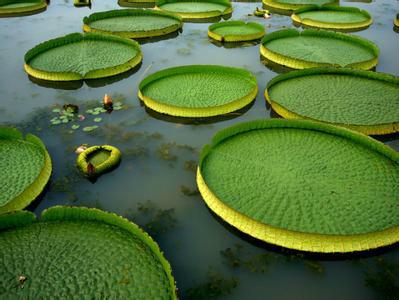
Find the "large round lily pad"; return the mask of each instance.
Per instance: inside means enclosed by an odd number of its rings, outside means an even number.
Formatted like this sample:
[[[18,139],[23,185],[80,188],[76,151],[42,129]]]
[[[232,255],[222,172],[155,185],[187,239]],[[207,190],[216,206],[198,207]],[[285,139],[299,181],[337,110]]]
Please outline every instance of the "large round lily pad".
[[[128,38],[144,38],[165,35],[179,30],[182,26],[182,21],[180,17],[176,15],[160,11],[147,9],[122,9],[120,10],[114,10],[96,13],[84,18],[84,31],[89,32],[109,33]]]
[[[275,12],[283,14],[291,15],[295,10],[315,5],[319,6],[327,4],[339,3],[339,0],[262,0],[263,5],[267,8]]]
[[[139,88],[138,96],[144,103],[147,107],[158,112],[174,116],[185,117],[207,117],[225,114],[235,111],[244,107],[254,100],[258,91],[256,79],[250,72],[244,69],[213,65],[189,65],[162,70],[147,77],[140,83]]]
[[[375,44],[367,40],[354,35],[323,30],[307,29],[301,32],[294,29],[286,29],[273,32],[267,35],[263,38],[260,50],[261,55],[272,62],[288,67],[296,69],[325,66],[344,67],[348,67],[367,70],[376,66],[378,62],[379,49]]]
[[[0,258],[0,268],[0,288],[2,297],[9,299],[120,299],[176,299],[175,285],[170,266],[153,240],[136,225],[119,216],[96,209],[57,206],[43,212],[40,220],[36,220],[35,214],[24,211],[16,212],[0,216]]]
[[[0,199],[0,214],[6,212],[22,209],[26,207],[42,192],[50,177],[52,169],[51,159],[45,147],[39,138],[33,135],[29,134],[24,137],[21,132],[16,129],[7,127],[0,127]]]
[[[252,22],[246,23],[242,21],[226,21],[224,22],[216,23],[209,26],[208,31],[208,36],[218,41],[225,42],[232,42],[249,41],[258,39],[262,38],[265,34],[265,30],[264,26],[258,23]]]
[[[348,31],[355,31],[365,29],[372,24],[372,18],[368,12],[354,7],[344,7],[333,5],[325,5],[321,7],[315,6],[306,8],[295,11],[291,16],[294,23],[302,25],[306,27],[324,28],[324,29]]]
[[[226,0],[161,0],[156,1],[156,7],[161,10],[177,14],[185,20],[200,19],[206,19],[211,18],[218,17],[231,14],[233,10],[230,1]]]
[[[43,0],[0,0],[0,17],[4,17],[19,16],[34,14],[42,11],[46,9],[48,4]]]
[[[269,82],[265,93],[266,99],[277,113],[286,118],[301,118],[317,120],[347,127],[368,134],[387,134],[399,131],[399,78],[386,74],[367,71],[339,68],[313,68],[304,70],[295,71],[280,75]]]
[[[73,33],[65,36],[47,41],[36,46],[27,52],[25,56],[25,69],[28,74],[34,77],[41,79],[55,81],[67,81],[87,79],[102,78],[122,73],[133,68],[141,62],[142,56],[139,44],[134,41],[116,36],[94,33],[81,34],[77,33]]]
[[[294,249],[315,252],[348,252],[372,249],[393,244],[399,241],[399,154],[384,144],[357,132],[317,122],[292,120],[275,119],[243,123],[223,130],[214,137],[211,144],[203,149],[197,175],[198,187],[207,205],[220,217],[238,229],[256,238],[274,244]]]

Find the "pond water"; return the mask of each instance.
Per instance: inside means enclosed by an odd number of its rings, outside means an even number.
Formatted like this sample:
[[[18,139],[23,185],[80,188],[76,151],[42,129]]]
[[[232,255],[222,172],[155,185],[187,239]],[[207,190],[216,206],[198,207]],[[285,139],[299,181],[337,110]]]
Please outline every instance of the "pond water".
[[[23,69],[23,57],[25,52],[40,42],[73,32],[82,32],[82,18],[92,12],[118,8],[116,1],[94,0],[91,8],[73,8],[73,1],[52,1],[45,13],[25,17],[0,19],[0,89],[1,93],[0,110],[1,125],[9,124],[40,136],[45,143],[53,160],[53,174],[47,191],[29,208],[37,213],[48,207],[59,204],[96,207],[128,217],[148,231],[158,243],[171,264],[181,299],[392,299],[399,298],[399,248],[395,247],[354,257],[314,257],[284,250],[254,241],[240,234],[221,221],[208,210],[197,191],[194,172],[200,149],[219,130],[233,124],[248,120],[276,117],[265,104],[263,93],[267,83],[276,73],[261,63],[258,45],[246,44],[237,48],[227,48],[211,43],[206,35],[209,24],[185,23],[182,34],[174,38],[158,41],[148,41],[142,45],[144,59],[140,68],[111,80],[99,80],[82,84],[50,86],[30,80]],[[247,68],[257,77],[260,92],[254,104],[241,114],[234,113],[225,118],[213,119],[201,124],[163,117],[146,111],[137,99],[137,85],[147,75],[167,67],[188,64],[217,64]],[[399,8],[399,0],[347,2],[341,0],[341,5],[351,5],[366,9],[371,13],[375,21],[369,29],[356,33],[373,41],[380,47],[381,53],[377,71],[399,75],[399,34],[393,30],[393,19]],[[110,144],[120,148],[124,156],[120,168],[101,177],[93,183],[81,177],[75,167],[75,148],[83,143],[92,145]],[[233,18],[260,22],[266,25],[267,32],[293,26],[288,16],[273,15],[269,20],[248,16],[260,3],[235,3]],[[87,118],[83,121],[52,126],[50,120],[58,116],[57,109],[65,104],[76,104]],[[86,110],[99,106],[104,94],[109,94],[114,100],[122,102],[122,109],[109,114],[87,114]],[[399,135],[390,135],[378,139],[399,151]],[[80,125],[79,129],[72,129],[72,125]]]

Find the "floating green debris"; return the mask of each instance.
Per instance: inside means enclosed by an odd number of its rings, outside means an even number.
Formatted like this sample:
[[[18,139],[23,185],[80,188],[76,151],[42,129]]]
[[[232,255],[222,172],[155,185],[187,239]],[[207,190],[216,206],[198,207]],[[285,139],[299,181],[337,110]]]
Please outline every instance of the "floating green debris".
[[[83,30],[86,32],[108,33],[128,38],[146,38],[166,35],[181,29],[183,24],[181,18],[175,14],[154,10],[132,9],[121,9],[95,13],[83,19],[84,25]]]
[[[74,0],[74,6],[76,7],[80,7],[87,6],[91,7],[91,0]]]
[[[47,183],[50,177],[52,169],[52,165],[50,157],[44,145],[40,139],[34,135],[28,134],[24,137],[21,132],[16,129],[8,127],[0,127],[0,187],[0,214],[11,211],[23,209],[27,206],[40,195]]]
[[[198,19],[206,19],[228,15],[232,13],[233,9],[230,1],[226,0],[163,0],[159,0],[155,3],[157,8],[163,11],[174,13],[178,15],[185,21],[193,20]]]
[[[102,118],[98,117],[99,118],[94,118],[94,120],[93,121],[97,123],[102,121]]]
[[[322,28],[325,29],[347,31],[356,31],[368,28],[372,23],[372,18],[368,12],[355,7],[343,7],[335,5],[326,5],[322,6],[312,6],[295,11],[295,13],[291,15],[294,24],[306,27]]]
[[[316,5],[319,6],[326,4],[330,4],[339,3],[339,0],[262,0],[263,5],[274,12],[282,14],[291,15],[295,10],[307,7]]]
[[[254,237],[272,244],[294,249],[313,252],[350,252],[372,249],[393,244],[399,241],[399,208],[396,203],[399,192],[399,154],[387,146],[362,134],[342,128],[315,122],[274,119],[263,121],[255,121],[236,125],[221,131],[212,139],[212,144],[205,147],[202,153],[197,176],[198,187],[207,205],[220,217],[240,230]]]
[[[306,29],[301,32],[294,29],[286,29],[273,32],[267,35],[263,38],[260,50],[261,55],[274,63],[295,69],[300,69],[323,66],[348,67],[367,70],[376,66],[378,62],[379,49],[375,44],[365,39],[353,35],[323,30]]]
[[[252,22],[245,23],[244,21],[224,21],[226,22],[217,23],[210,25],[208,29],[208,36],[218,41],[225,42],[232,42],[249,41],[258,39],[262,38],[265,34],[265,30],[264,26],[258,23]]]
[[[265,98],[276,112],[284,118],[293,119],[308,119],[321,121],[349,128],[367,134],[387,134],[399,131],[399,78],[391,75],[376,72],[337,68],[312,68],[308,69],[290,72],[276,77],[268,83],[265,93]]]
[[[43,0],[0,0],[0,17],[7,17],[20,16],[29,15],[37,13],[44,11],[47,7],[47,3]]]
[[[141,62],[142,56],[139,44],[134,41],[116,36],[93,33],[82,34],[78,33],[73,33],[62,37],[50,40],[40,44],[28,51],[25,56],[25,71],[30,75],[36,78],[53,81],[69,81],[87,79],[102,78],[122,73],[133,68]]]
[[[86,176],[90,178],[95,178],[103,174],[112,170],[118,166],[121,160],[121,152],[115,147],[108,145],[104,145],[100,146],[94,146],[88,148],[78,155],[76,164],[80,171]]]
[[[0,268],[8,272],[0,272],[0,280],[3,296],[7,298],[70,298],[74,297],[136,299],[177,299],[175,284],[169,264],[151,237],[136,225],[117,215],[92,208],[56,206],[46,210],[41,214],[41,219],[37,220],[34,214],[26,211],[14,212],[0,217],[0,256],[9,258],[0,261]],[[51,275],[42,272],[48,270]]]
[[[397,14],[394,20],[394,26],[399,27],[399,14]]]
[[[207,117],[225,114],[232,112],[244,107],[253,101],[256,96],[258,91],[256,79],[249,71],[243,69],[212,65],[192,65],[166,69],[155,73],[147,77],[140,83],[139,88],[138,96],[144,103],[148,107],[160,113],[176,116],[185,117]]]

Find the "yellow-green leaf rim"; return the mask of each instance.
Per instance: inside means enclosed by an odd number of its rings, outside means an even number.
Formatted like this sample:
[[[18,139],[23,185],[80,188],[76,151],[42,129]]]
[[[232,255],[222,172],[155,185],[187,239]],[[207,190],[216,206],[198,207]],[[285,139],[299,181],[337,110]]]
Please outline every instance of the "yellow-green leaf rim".
[[[1,261],[0,286],[3,297],[11,299],[19,298],[28,299],[171,299],[177,299],[176,288],[170,265],[156,243],[150,236],[135,224],[120,216],[94,208],[55,206],[42,212],[40,220],[33,213],[26,211],[11,212],[0,216],[0,253]],[[19,281],[20,276],[26,277],[24,281]]]
[[[371,25],[373,21],[371,15],[367,11],[354,7],[343,7],[335,5],[325,5],[320,7],[318,6],[312,6],[297,10],[291,15],[291,19],[293,20],[294,24],[298,24],[306,27],[319,28],[331,30],[354,31],[362,30],[367,28]],[[331,21],[323,21],[304,16],[301,14],[318,13],[323,13],[332,14],[336,14],[338,17],[340,13],[347,15],[348,16],[352,14],[363,18],[363,20],[354,21],[350,22],[347,21],[343,22],[335,20],[330,22]]]
[[[43,0],[27,0],[23,1],[19,0],[0,0],[0,17],[9,17],[29,15],[37,13],[44,11],[47,7],[47,3]],[[11,6],[14,4],[18,4],[21,3],[27,4],[26,6],[14,7]],[[9,6],[4,8],[3,6]]]
[[[116,167],[120,163],[121,159],[121,153],[118,148],[108,145],[103,145],[101,146],[93,146],[88,148],[78,155],[76,163],[81,172],[88,177],[97,177],[111,170]],[[88,172],[88,166],[90,162],[95,168],[93,173]],[[94,156],[102,155],[102,153],[106,153],[105,157],[101,157],[96,160]]]
[[[222,42],[235,42],[248,41],[260,39],[265,35],[265,30],[264,26],[258,23],[254,22],[235,21],[232,20],[213,24],[209,26],[208,31],[208,36],[213,39]],[[229,31],[224,33],[219,31],[224,29]]]
[[[194,118],[209,117],[226,114],[241,109],[250,103],[255,99],[258,92],[257,82],[255,76],[250,72],[244,69],[214,65],[189,65],[165,69],[150,75],[143,80],[139,85],[138,98],[143,101],[146,106],[155,111],[164,114],[180,117],[190,117]]]
[[[120,37],[136,39],[161,36],[174,32],[182,28],[183,24],[182,20],[178,15],[157,10],[149,9],[119,9],[117,10],[113,10],[95,13],[83,19],[84,24],[83,29],[86,32],[106,33],[120,36]],[[174,23],[166,26],[161,25],[156,28],[146,28],[141,24],[143,28],[137,29],[134,28],[134,20],[131,20],[130,25],[133,29],[129,30],[106,30],[98,28],[94,25],[92,23],[108,19],[119,18],[123,18],[126,17],[138,17],[136,18],[145,17],[148,19],[152,17],[155,19],[158,18],[162,18],[171,20]]]
[[[34,135],[28,134],[24,137],[20,131],[16,129],[8,127],[0,127],[0,151],[2,159],[0,161],[0,168],[3,176],[0,176],[0,200],[2,200],[0,206],[0,214],[11,211],[24,209],[26,207],[41,194],[49,179],[52,171],[52,164],[51,159],[44,145],[40,139]],[[7,196],[7,194],[13,192],[17,194],[12,194]],[[33,162],[35,162],[35,166],[33,169]]]
[[[345,67],[357,69],[368,70],[373,68],[378,64],[379,49],[374,43],[358,36],[325,30],[307,29],[300,31],[293,29],[284,29],[267,34],[262,40],[260,48],[261,56],[274,63],[294,69],[302,69],[316,67]],[[307,60],[303,58],[303,55],[283,54],[278,51],[270,49],[270,45],[275,45],[279,43],[279,47],[285,46],[284,52],[294,53],[302,50],[286,42],[297,38],[312,39],[313,43],[302,44],[306,52],[310,55],[321,52],[317,57],[317,60],[311,59]],[[354,49],[361,52],[363,57],[362,59],[357,58]],[[323,41],[319,52],[316,44],[317,40]],[[348,49],[343,49],[345,44]],[[282,42],[285,38],[287,41]]]
[[[302,251],[321,253],[340,253],[370,250],[394,244],[399,242],[399,210],[397,194],[399,187],[399,153],[379,142],[362,134],[347,129],[316,122],[300,120],[271,119],[247,122],[235,125],[220,131],[213,138],[211,144],[203,147],[197,172],[197,184],[200,192],[208,207],[222,219],[239,230],[255,238],[271,244]],[[353,155],[363,157],[356,162],[352,160]],[[303,228],[298,231],[292,228]]]
[[[132,69],[142,61],[142,55],[140,45],[135,41],[120,37],[108,34],[90,33],[85,34],[73,33],[65,36],[53,39],[42,43],[29,50],[25,55],[25,71],[30,75],[36,78],[51,81],[70,81],[101,78],[120,74]],[[69,71],[77,68],[84,63],[78,63],[74,64],[73,58],[80,55],[79,53],[73,53],[71,49],[64,51],[65,47],[72,47],[84,42],[97,43],[99,48],[107,46],[109,49],[100,53],[98,51],[88,58],[81,58],[86,64],[89,61],[94,64],[101,64],[101,66],[96,66],[89,68],[83,72],[78,71]],[[54,56],[52,60],[42,59],[43,55],[47,55]],[[66,64],[70,63],[71,65],[59,68],[55,65],[59,63]],[[40,60],[39,67],[31,66],[36,60]],[[113,62],[108,66],[109,59],[114,59],[118,62]],[[116,47],[121,50],[112,50]]]

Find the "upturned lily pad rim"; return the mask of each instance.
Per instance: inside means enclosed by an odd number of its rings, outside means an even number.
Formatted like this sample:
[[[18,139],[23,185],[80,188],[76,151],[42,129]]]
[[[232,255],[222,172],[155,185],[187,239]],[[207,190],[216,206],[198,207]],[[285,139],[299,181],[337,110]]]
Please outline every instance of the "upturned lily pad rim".
[[[355,143],[368,148],[386,157],[396,164],[399,164],[399,153],[382,143],[360,133],[344,128],[312,121],[302,120],[269,119],[267,120],[258,120],[237,124],[217,132],[209,145],[205,145],[201,151],[199,165],[197,169],[197,185],[202,196],[208,207],[217,215],[232,226],[245,233],[253,237],[268,243],[283,247],[301,251],[320,253],[340,253],[362,251],[369,250],[391,245],[399,242],[399,225],[379,231],[361,234],[347,235],[335,235],[308,233],[284,229],[266,224],[255,220],[243,214],[228,206],[213,193],[207,185],[201,171],[204,160],[214,147],[231,137],[242,133],[254,130],[261,130],[277,128],[291,128],[317,131],[333,135],[347,139]]]
[[[258,89],[256,77],[250,72],[244,69],[232,67],[228,67],[219,65],[184,65],[186,66],[181,66],[164,69],[150,75],[140,82],[138,90],[138,98],[149,108],[157,112],[173,116],[182,117],[190,117],[194,118],[211,117],[219,115],[223,115],[241,109],[250,103],[255,99],[258,92]],[[171,75],[187,73],[197,73],[213,71],[221,71],[240,75],[253,83],[254,87],[252,91],[247,95],[241,98],[232,101],[226,104],[211,107],[193,108],[176,106],[159,102],[156,100],[144,95],[142,91],[145,86],[153,82]]]
[[[213,24],[208,27],[208,36],[215,40],[223,42],[233,42],[248,41],[260,39],[265,35],[265,29],[263,25],[259,23],[255,22],[246,22],[238,20],[231,20]],[[228,26],[249,26],[257,29],[258,31],[257,33],[249,34],[234,34],[224,35],[218,34],[215,30],[222,27]]]
[[[320,6],[315,5],[296,10],[291,16],[292,21],[303,26],[315,28],[342,30],[348,31],[351,30],[355,31],[365,29],[370,26],[373,22],[371,15],[365,10],[360,9],[356,7],[346,7],[335,5],[330,5],[326,5]],[[326,11],[347,12],[351,12],[361,14],[367,18],[367,20],[361,22],[339,23],[329,22],[325,22],[317,20],[313,20],[309,18],[301,18],[300,14],[306,12],[310,12],[312,11]]]
[[[379,48],[373,42],[355,35],[319,29],[306,29],[302,31],[299,31],[295,29],[283,29],[268,34],[261,40],[260,52],[263,57],[273,62],[274,63],[295,69],[302,69],[316,67],[345,67],[366,70],[374,68],[378,64]],[[369,49],[374,54],[374,58],[366,61],[362,61],[342,66],[338,64],[314,62],[286,56],[268,49],[264,44],[270,41],[290,37],[298,37],[301,36],[313,36],[325,38],[334,38],[358,44]]]
[[[308,7],[309,6],[313,6],[313,4],[304,4],[286,3],[280,2],[277,0],[262,0],[263,6],[271,10],[271,11],[279,14],[290,15],[296,10],[302,8]],[[340,0],[331,0],[324,3],[327,4],[338,4]]]
[[[94,13],[83,19],[84,24],[83,29],[86,32],[93,32],[117,35],[126,38],[144,38],[160,36],[172,33],[182,28],[183,25],[182,18],[176,14],[158,10],[150,9],[118,9]],[[94,28],[90,26],[90,23],[96,21],[109,18],[118,17],[125,17],[128,16],[155,16],[166,17],[174,20],[178,22],[177,24],[162,28],[150,30],[124,31],[108,31]]]
[[[37,136],[30,134],[26,134],[24,138],[22,133],[17,129],[9,127],[0,127],[0,138],[7,139],[23,140],[23,141],[31,144],[40,148],[44,155],[44,163],[40,173],[34,181],[30,185],[26,187],[24,191],[3,205],[0,205],[0,214],[11,211],[24,209],[40,195],[44,189],[48,182],[50,178],[52,170],[52,164],[51,159],[44,144]]]
[[[396,15],[396,16],[394,20],[394,26],[399,27],[399,13],[397,14]]]
[[[85,176],[92,177],[97,177],[111,170],[116,167],[120,163],[122,154],[119,149],[113,146],[109,145],[103,145],[99,146],[93,146],[88,148],[78,155],[76,163],[79,169]],[[110,153],[110,155],[107,160],[98,165],[94,165],[95,169],[93,174],[88,172],[88,157],[92,154],[99,151],[104,151],[104,150]]]
[[[24,68],[27,73],[33,77],[40,79],[52,81],[70,81],[101,78],[108,77],[123,73],[133,68],[139,64],[143,58],[140,45],[135,41],[109,34],[89,33],[84,34],[78,33],[72,33],[67,35],[46,41],[39,44],[34,47],[27,52],[24,57],[25,61]],[[53,72],[37,69],[30,66],[29,63],[34,57],[45,52],[50,49],[71,43],[79,42],[84,40],[99,40],[125,44],[130,46],[137,51],[137,55],[121,65],[99,69],[92,70],[83,75],[76,72]]]
[[[35,14],[43,11],[47,9],[47,4],[44,0],[34,1],[29,1],[29,0],[25,2],[32,2],[31,6],[20,7],[10,8],[1,8],[0,6],[0,17],[8,17],[21,16]],[[15,2],[12,0],[7,2],[11,3]]]
[[[219,17],[231,14],[233,12],[233,8],[229,0],[157,0],[156,3],[155,9],[176,14],[180,16],[184,21],[188,21],[198,19],[208,19],[216,17]],[[216,11],[198,12],[179,12],[171,11],[162,8],[162,5],[172,3],[178,3],[181,2],[190,2],[215,3],[223,5],[226,7],[224,11],[214,10]]]
[[[43,222],[43,223],[52,222],[66,222],[71,221],[86,222],[84,221],[104,223],[108,225],[117,227],[127,232],[147,245],[163,267],[169,282],[172,294],[171,299],[177,299],[175,281],[172,275],[172,270],[170,264],[165,258],[158,245],[147,233],[134,223],[130,222],[129,220],[113,213],[103,211],[95,208],[64,206],[54,206],[42,211],[40,219],[37,219],[34,213],[26,211],[21,211],[11,212],[0,216],[0,232],[4,230],[8,230],[16,228],[28,226],[34,223]]]
[[[314,75],[324,75],[328,74],[331,75],[347,75],[376,80],[399,85],[399,78],[390,74],[370,71],[352,69],[348,68],[339,68],[322,67],[318,68],[312,68],[300,70],[296,70],[283,74],[278,75],[268,82],[266,89],[265,88],[264,96],[266,100],[271,106],[274,111],[284,118],[289,119],[302,119],[320,122],[343,127],[360,132],[367,135],[379,135],[399,132],[399,117],[398,122],[390,123],[385,123],[373,125],[357,125],[351,124],[335,123],[318,120],[298,114],[289,110],[271,99],[269,92],[273,85],[283,81],[305,76]]]

